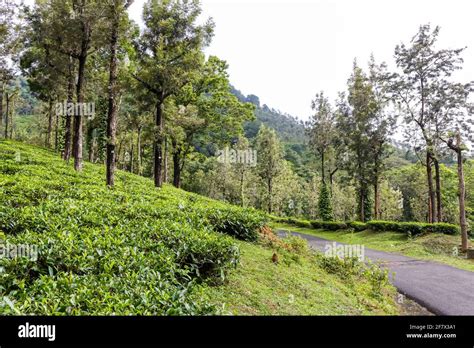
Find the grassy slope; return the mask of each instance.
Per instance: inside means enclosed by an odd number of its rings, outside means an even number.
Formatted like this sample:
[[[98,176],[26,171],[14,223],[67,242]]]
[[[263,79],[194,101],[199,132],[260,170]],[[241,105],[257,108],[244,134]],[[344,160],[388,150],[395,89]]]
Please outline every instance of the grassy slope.
[[[415,237],[411,239],[401,233],[389,232],[373,232],[368,230],[360,232],[351,232],[346,230],[338,231],[328,231],[297,227],[298,226],[276,223],[271,223],[274,228],[299,232],[314,235],[323,238],[349,244],[362,244],[369,248],[384,251],[396,252],[411,257],[435,261],[443,263],[459,268],[474,271],[474,260],[468,260],[460,256],[453,255],[453,252],[460,243],[460,237],[447,235],[435,234],[431,234]]]
[[[331,274],[321,267],[311,255],[301,256],[296,260],[282,260],[281,254],[278,264],[272,262],[273,250],[244,242],[238,242],[242,254],[241,267],[231,273],[225,286],[210,289],[209,294],[214,301],[222,305],[225,313],[239,315],[368,315],[398,314],[401,309],[394,302],[396,291],[392,286],[385,286],[383,298],[374,298],[371,294],[371,285],[362,277],[349,280],[348,277]]]
[[[166,186],[157,191],[150,180],[119,171],[117,175],[115,188],[109,191],[103,183],[104,170],[102,166],[85,163],[84,171],[78,174],[50,151],[16,142],[0,141],[0,219],[5,233],[0,232],[6,242],[14,244],[31,243],[40,245],[40,253],[37,261],[12,260],[0,259],[0,314],[24,313],[45,314],[189,314],[220,313],[219,308],[224,308],[224,313],[245,314],[394,314],[400,312],[393,300],[396,290],[385,284],[380,291],[381,296],[371,296],[371,285],[366,276],[357,276],[351,281],[328,271],[317,262],[313,255],[282,254],[278,265],[270,260],[275,249],[253,243],[243,242],[215,232],[203,216],[207,208],[230,209],[228,205]],[[211,262],[231,263],[232,245],[239,247],[241,255],[239,265],[236,269],[224,267],[228,274],[227,281],[220,285],[215,279],[196,276],[195,266],[203,272]],[[20,163],[15,160],[20,153]]]

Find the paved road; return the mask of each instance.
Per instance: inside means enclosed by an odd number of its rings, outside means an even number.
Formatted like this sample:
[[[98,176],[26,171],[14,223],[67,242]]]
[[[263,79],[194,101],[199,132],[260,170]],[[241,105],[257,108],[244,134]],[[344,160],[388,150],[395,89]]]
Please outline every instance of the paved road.
[[[391,278],[393,284],[399,291],[434,313],[440,315],[474,315],[474,272],[459,269],[446,265],[430,261],[419,260],[393,253],[379,251],[365,248],[365,257],[386,267],[396,275]],[[318,250],[325,251],[325,247],[328,243],[332,245],[333,241],[309,235],[293,232],[292,233],[308,240],[311,247]],[[278,236],[285,236],[288,232],[284,230],[277,230]],[[336,245],[345,245],[340,242]]]

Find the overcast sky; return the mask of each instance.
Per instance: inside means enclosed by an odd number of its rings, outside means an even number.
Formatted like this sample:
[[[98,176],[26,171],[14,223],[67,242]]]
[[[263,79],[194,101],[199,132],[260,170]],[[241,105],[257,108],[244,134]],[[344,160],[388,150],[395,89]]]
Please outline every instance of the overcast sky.
[[[337,97],[337,92],[345,89],[346,82],[350,74],[354,58],[365,65],[372,51],[377,60],[393,64],[393,53],[395,45],[401,42],[409,42],[421,24],[428,23],[441,26],[439,46],[454,48],[467,46],[464,56],[465,68],[459,78],[466,81],[474,80],[474,1],[470,0],[271,0],[202,0],[203,15],[214,19],[216,25],[214,38],[206,53],[216,55],[228,62],[231,82],[245,94],[256,94],[263,103],[304,119],[311,113],[310,102],[316,92],[323,90],[332,98]],[[133,19],[140,22],[144,0],[136,0],[130,10]]]
[[[421,24],[429,23],[441,26],[439,46],[446,48],[466,47],[464,70],[455,76],[462,81],[474,81],[474,0],[269,0],[202,0],[203,18],[212,17],[216,24],[214,39],[206,52],[228,61],[231,83],[245,94],[254,94],[260,97],[261,103],[306,120],[311,113],[310,101],[317,92],[322,90],[334,100],[338,92],[344,90],[355,58],[362,64],[366,64],[372,52],[378,61],[384,61],[393,66],[393,54],[395,46],[402,42],[409,42]],[[141,17],[144,0],[135,0],[130,9],[130,16],[142,25]]]

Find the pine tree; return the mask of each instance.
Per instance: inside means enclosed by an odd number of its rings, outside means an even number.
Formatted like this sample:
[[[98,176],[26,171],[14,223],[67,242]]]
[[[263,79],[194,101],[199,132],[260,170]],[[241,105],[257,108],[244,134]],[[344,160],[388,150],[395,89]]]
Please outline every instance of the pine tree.
[[[318,207],[319,217],[324,221],[331,221],[333,220],[332,211],[331,199],[329,191],[327,186],[325,182],[322,182],[320,189],[320,192],[318,202]]]

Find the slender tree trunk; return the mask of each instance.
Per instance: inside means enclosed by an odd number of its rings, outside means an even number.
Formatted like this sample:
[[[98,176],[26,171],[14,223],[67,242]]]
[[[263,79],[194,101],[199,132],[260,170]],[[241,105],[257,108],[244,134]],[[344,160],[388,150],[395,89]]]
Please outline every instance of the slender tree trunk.
[[[241,171],[240,180],[240,190],[241,202],[241,206],[245,208],[245,194],[244,190],[245,176],[245,171],[242,167]]]
[[[9,139],[12,139],[13,137],[14,126],[15,112],[16,108],[15,105],[16,101],[15,99],[15,95],[13,95],[12,98],[10,114],[11,114],[10,119],[10,127]]]
[[[55,118],[55,136],[54,147],[55,151],[58,151],[59,141],[59,115],[60,114],[56,113]]]
[[[437,219],[438,223],[443,221],[442,216],[442,206],[441,187],[440,168],[438,159],[434,158],[433,160],[435,171],[435,175],[436,195],[436,203]]]
[[[272,179],[268,177],[267,182],[269,197],[269,201],[268,212],[271,214],[273,210],[273,206],[272,191],[273,187],[272,186]]]
[[[80,113],[81,108],[76,108],[78,112],[75,115],[73,125],[74,130],[73,141],[74,170],[81,171],[82,167],[83,143],[82,145],[83,137],[83,125],[81,111]],[[86,56],[82,56],[79,60],[77,89],[76,87],[77,101],[78,105],[82,105],[84,102],[84,93],[83,89],[85,74]]]
[[[138,127],[137,134],[137,174],[140,175],[142,174],[142,168],[141,149],[141,127]]]
[[[322,178],[322,182],[325,183],[325,156],[324,151],[321,151],[321,168]]]
[[[329,181],[330,179],[330,190],[332,196],[333,190],[333,178],[335,174],[338,170],[340,168],[335,168],[334,170],[330,172]]]
[[[7,92],[6,95],[6,106],[5,121],[5,125],[4,138],[7,139],[8,139],[9,120],[10,108],[10,96]]]
[[[360,192],[360,220],[361,222],[365,222],[365,191],[362,184],[361,183]]]
[[[469,247],[469,242],[468,237],[466,216],[465,207],[465,185],[463,167],[462,147],[461,140],[461,136],[459,132],[456,135],[456,147],[455,149],[457,153],[457,167],[458,177],[459,213],[461,233],[461,250],[466,252]]]
[[[112,188],[114,185],[114,181],[115,165],[116,161],[115,157],[117,120],[117,104],[116,100],[117,94],[117,78],[118,70],[117,65],[118,31],[119,22],[117,8],[114,4],[114,15],[112,27],[112,31],[110,41],[110,53],[109,72],[108,95],[108,107],[107,130],[106,161],[106,184]]]
[[[432,158],[431,154],[427,151],[426,161],[427,177],[429,202],[430,210],[430,219],[429,223],[433,223],[437,222],[436,206],[435,201],[435,192],[433,187],[433,183],[432,166],[431,168],[432,162]]]
[[[378,220],[380,217],[380,199],[379,184],[379,180],[377,174],[376,177],[374,179],[374,216],[375,220]]]
[[[131,148],[130,153],[129,170],[130,173],[133,173],[134,154],[134,146],[133,139],[131,139],[131,143],[130,144]]]
[[[163,178],[163,182],[166,183],[168,182],[168,142],[166,137],[164,137],[164,163]],[[178,187],[177,185],[176,187]]]
[[[3,81],[0,87],[0,133],[3,126],[3,116],[4,118],[3,109],[4,89],[4,84]]]
[[[72,151],[71,147],[72,141],[72,115],[67,114],[67,110],[63,110],[65,119],[64,148],[63,158],[65,161],[69,161]],[[74,80],[75,76],[74,71],[74,60],[70,55],[69,59],[69,63],[67,95],[67,101],[68,105],[72,104],[74,100]]]
[[[51,140],[53,125],[53,99],[51,98],[49,99],[48,110],[48,126],[47,131],[45,144],[47,148],[51,146]]]
[[[155,137],[154,148],[154,181],[155,187],[162,187],[162,166],[163,162],[162,157],[163,133],[163,96],[161,96],[156,106],[156,121],[157,133]]]
[[[179,151],[175,149],[173,152],[173,185],[178,188],[180,188],[181,180],[181,174],[180,151]]]

